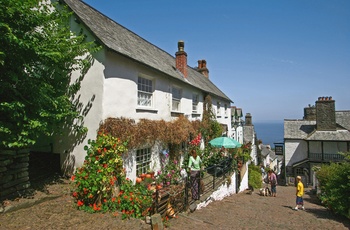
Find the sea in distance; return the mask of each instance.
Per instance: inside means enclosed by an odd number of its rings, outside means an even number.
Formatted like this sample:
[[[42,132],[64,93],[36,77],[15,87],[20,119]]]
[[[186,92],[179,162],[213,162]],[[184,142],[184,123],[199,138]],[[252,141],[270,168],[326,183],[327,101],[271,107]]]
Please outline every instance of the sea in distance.
[[[274,143],[283,143],[284,139],[284,126],[283,121],[278,121],[274,122],[271,121],[267,122],[257,122],[253,123],[254,127],[257,137],[258,140],[261,140],[264,145],[270,145],[272,149],[273,147],[274,149]]]

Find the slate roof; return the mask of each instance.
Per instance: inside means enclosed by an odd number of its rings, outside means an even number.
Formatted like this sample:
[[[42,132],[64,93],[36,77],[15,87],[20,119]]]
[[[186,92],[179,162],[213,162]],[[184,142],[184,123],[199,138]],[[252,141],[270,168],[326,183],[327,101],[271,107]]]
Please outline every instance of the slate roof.
[[[308,137],[308,135],[316,129],[316,121],[300,120],[284,120],[284,139],[304,139]]]
[[[298,120],[284,120],[284,139],[310,140],[329,141],[350,141],[350,131],[346,128],[348,121],[345,121],[345,118],[350,115],[350,111],[349,110],[348,115],[344,113],[340,114],[344,119],[338,120],[337,111],[336,116],[337,130],[333,131],[322,131],[316,130],[316,121]],[[338,122],[342,123],[344,125],[340,125]]]
[[[265,157],[269,155],[271,159],[275,159],[276,156],[274,151],[272,151],[268,145],[264,145],[262,144],[259,146],[261,150],[261,154],[264,158]]]
[[[337,124],[338,124],[348,130],[350,130],[350,111],[336,111],[336,120]]]
[[[173,78],[190,85],[212,95],[214,95],[228,101],[232,102],[232,100],[227,96],[205,76],[197,71],[193,68],[188,66],[188,77],[185,79],[181,73],[175,68],[175,57],[171,55],[154,45],[139,36],[101,13],[87,4],[79,0],[64,0],[64,1],[80,20],[90,31],[96,38],[100,42],[108,49],[134,60],[135,61],[159,71]]]

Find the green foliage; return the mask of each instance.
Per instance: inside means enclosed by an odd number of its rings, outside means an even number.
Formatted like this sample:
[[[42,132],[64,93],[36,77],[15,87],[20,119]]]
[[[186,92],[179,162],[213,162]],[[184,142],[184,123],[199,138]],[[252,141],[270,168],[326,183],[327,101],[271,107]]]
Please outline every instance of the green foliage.
[[[75,174],[72,178],[75,185],[75,189],[73,193],[78,209],[89,212],[108,211],[114,211],[118,210],[122,211],[123,218],[132,217],[139,218],[147,213],[152,203],[151,192],[147,190],[147,187],[137,184],[134,186],[128,178],[125,178],[123,167],[122,155],[126,150],[126,143],[122,143],[119,139],[103,133],[98,134],[96,141],[89,141],[90,147],[86,146],[87,155],[82,167],[78,168]]]
[[[204,166],[207,168],[208,167],[218,164],[223,161],[225,157],[219,152],[217,148],[214,148],[209,145],[210,146],[206,147],[204,151],[203,150],[202,159],[201,157]]]
[[[89,53],[96,50],[93,43],[84,42],[85,37],[80,34],[72,34],[69,28],[69,18],[71,14],[63,7],[59,10],[54,10],[54,6],[38,0],[0,0],[0,71],[1,75],[0,82],[0,148],[21,148],[28,147],[34,144],[40,135],[50,135],[63,121],[76,119],[80,120],[77,104],[72,100],[79,89],[83,77],[93,62]],[[73,82],[71,76],[72,71],[76,71],[81,75]],[[76,130],[86,130],[78,125]]]
[[[212,101],[210,95],[206,95],[205,99],[203,107],[204,107],[203,112],[203,116],[201,124],[200,131],[204,139],[206,147],[208,145],[208,141],[209,141],[214,138],[217,137],[221,136],[223,132],[223,128],[217,120],[212,108]]]
[[[251,144],[247,144],[243,145],[239,148],[235,149],[235,158],[239,159],[237,160],[242,160],[244,162],[249,162],[247,161],[251,160],[251,155],[250,157],[251,149]]]
[[[261,172],[259,166],[257,166],[250,164],[248,168],[248,185],[253,187],[254,188],[261,188],[262,182]]]
[[[131,181],[124,177],[121,184],[119,196],[117,198],[117,203],[119,204],[118,208],[122,213],[122,219],[133,217],[134,218],[142,218],[148,214],[153,202],[152,195],[153,192],[147,189],[147,187],[142,184],[137,184],[133,185]]]
[[[346,161],[339,163],[332,163],[329,165],[324,165],[316,172],[316,176],[319,181],[319,185],[321,190],[320,198],[324,204],[336,213],[341,214],[345,216],[350,217],[350,162],[350,154],[346,152],[345,157]]]

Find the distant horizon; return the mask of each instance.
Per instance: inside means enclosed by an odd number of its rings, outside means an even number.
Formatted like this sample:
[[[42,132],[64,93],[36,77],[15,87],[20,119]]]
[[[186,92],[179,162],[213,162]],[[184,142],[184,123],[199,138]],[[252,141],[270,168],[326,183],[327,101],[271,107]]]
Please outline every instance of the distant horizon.
[[[270,144],[268,145],[274,146],[274,143],[283,143],[284,141],[284,123],[282,122],[268,122],[264,123],[255,123],[254,127],[257,137],[258,140],[261,140],[264,145]]]

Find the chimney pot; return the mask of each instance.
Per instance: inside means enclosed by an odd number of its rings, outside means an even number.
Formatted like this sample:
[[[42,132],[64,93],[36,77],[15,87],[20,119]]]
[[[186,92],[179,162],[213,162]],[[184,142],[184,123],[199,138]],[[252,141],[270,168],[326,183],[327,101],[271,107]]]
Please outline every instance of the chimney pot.
[[[209,78],[209,71],[206,66],[206,60],[198,60],[198,67],[197,71],[199,72],[208,78]]]
[[[184,50],[184,41],[180,40],[179,42],[178,40],[178,50],[175,54],[176,58],[176,69],[177,69],[182,73],[185,78],[187,78],[187,54]]]
[[[182,40],[181,39],[178,43],[178,51],[184,51],[184,41]]]

